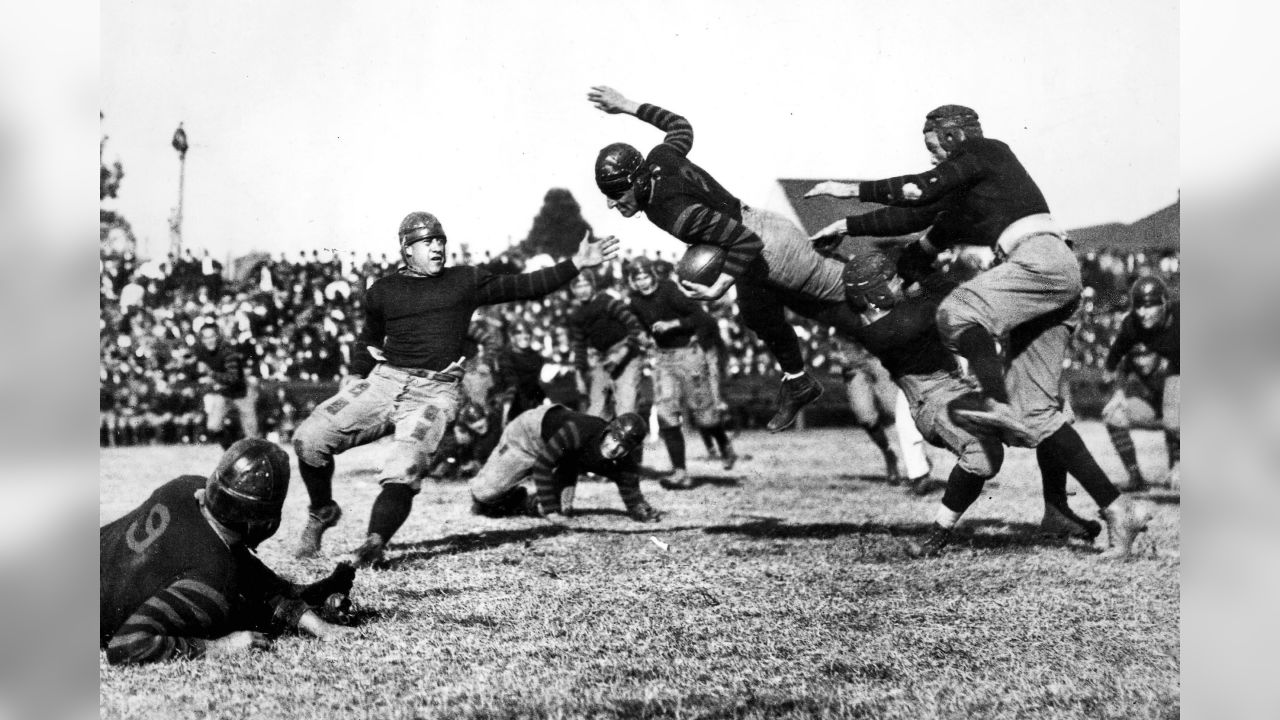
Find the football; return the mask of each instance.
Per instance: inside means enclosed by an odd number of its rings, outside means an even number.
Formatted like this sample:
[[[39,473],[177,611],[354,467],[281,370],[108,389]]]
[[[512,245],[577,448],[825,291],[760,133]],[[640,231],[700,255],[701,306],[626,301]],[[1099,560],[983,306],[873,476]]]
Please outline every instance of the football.
[[[676,274],[680,279],[702,285],[711,285],[719,277],[724,264],[726,252],[718,246],[706,244],[691,245],[676,266]]]

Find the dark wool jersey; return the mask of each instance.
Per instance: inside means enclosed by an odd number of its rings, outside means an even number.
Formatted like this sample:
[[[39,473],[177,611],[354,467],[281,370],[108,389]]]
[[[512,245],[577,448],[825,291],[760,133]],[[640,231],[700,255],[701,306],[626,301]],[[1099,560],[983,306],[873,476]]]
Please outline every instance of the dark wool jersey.
[[[1168,361],[1168,375],[1180,375],[1180,303],[1170,301],[1164,322],[1149,330],[1142,328],[1135,314],[1131,312],[1125,316],[1104,364],[1105,370],[1114,371],[1136,343],[1144,343],[1157,354]]]
[[[243,398],[247,393],[244,358],[236,348],[220,338],[214,350],[208,351],[202,343],[197,343],[194,354],[198,362],[203,363],[209,368],[210,375],[215,382],[215,388],[219,393],[232,398]]]
[[[688,244],[709,244],[723,248],[727,253],[723,271],[737,279],[759,255],[762,248],[762,239],[742,223],[742,203],[722,186],[708,173],[687,158],[693,142],[693,130],[685,118],[651,104],[642,104],[635,116],[666,132],[664,142],[654,147],[646,157],[645,163],[653,178],[652,192],[644,207],[645,214],[654,225]]]
[[[366,321],[360,338],[365,346],[380,347],[384,352],[388,363],[395,366],[440,371],[462,356],[473,314],[478,306],[542,297],[577,276],[578,269],[572,261],[565,261],[545,269],[525,274],[494,274],[482,268],[470,266],[446,267],[441,274],[433,277],[414,274],[405,270],[377,279],[368,290],[365,300]],[[363,349],[353,357],[352,372],[365,377],[374,368],[375,360]]]
[[[921,281],[922,294],[908,297],[893,307],[889,313],[875,321],[859,328],[854,333],[854,338],[879,359],[894,380],[909,375],[927,375],[939,372],[951,372],[959,369],[956,359],[944,346],[936,324],[937,308],[957,284],[936,274]]]
[[[545,508],[559,508],[559,487],[575,483],[581,473],[594,473],[612,480],[617,486],[625,505],[630,508],[643,500],[638,473],[639,465],[635,451],[617,460],[608,460],[600,455],[600,440],[609,422],[600,418],[557,405],[547,411],[542,419],[541,434],[544,444],[529,475],[534,480],[539,504]]]
[[[570,338],[575,357],[575,366],[585,376],[589,368],[587,360],[587,347],[592,348],[603,353],[621,341],[629,339],[637,346],[644,332],[644,328],[628,304],[605,293],[597,293],[589,300],[578,307],[569,317]]]
[[[709,317],[699,304],[682,294],[671,280],[657,281],[655,290],[648,296],[636,292],[631,295],[630,304],[644,326],[649,329],[657,346],[662,349],[687,347],[699,329],[700,315]],[[652,324],[661,320],[677,320],[680,324],[677,328],[662,333],[652,334]]]
[[[522,349],[511,346],[501,354],[499,364],[499,385],[504,390],[514,389],[517,394],[536,405],[545,395],[541,386],[540,375],[546,359],[537,351],[531,348]]]
[[[847,218],[847,233],[856,236],[893,236],[917,232],[933,226],[928,236],[929,243],[940,250],[958,244],[993,246],[1003,231],[1015,221],[1028,216],[1049,212],[1047,202],[1036,184],[1006,144],[994,139],[972,138],[960,143],[946,160],[928,172],[859,183],[859,197],[862,201],[879,203],[891,206]],[[918,199],[908,200],[903,197],[903,186],[909,183],[915,185],[922,193]]]
[[[296,588],[270,571],[244,546],[228,547],[203,515],[194,493],[207,485],[205,477],[181,476],[161,486],[138,508],[100,529],[100,647],[106,648],[109,663],[142,663],[179,658],[195,658],[204,655],[207,641],[240,629],[263,628],[274,618],[293,626],[308,606],[296,597]]]

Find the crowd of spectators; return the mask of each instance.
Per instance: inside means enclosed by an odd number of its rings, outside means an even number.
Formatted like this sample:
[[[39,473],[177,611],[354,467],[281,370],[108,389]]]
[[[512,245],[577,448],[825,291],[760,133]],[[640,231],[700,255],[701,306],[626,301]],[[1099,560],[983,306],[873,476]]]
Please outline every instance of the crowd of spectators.
[[[142,262],[129,255],[102,255],[100,277],[100,401],[103,444],[203,442],[199,376],[193,354],[200,328],[210,323],[245,356],[251,383],[262,385],[259,426],[285,440],[293,424],[304,418],[314,403],[295,391],[300,385],[332,383],[345,373],[359,328],[362,290],[376,277],[394,271],[398,258],[368,254],[359,262],[355,254],[316,250],[292,255],[260,256],[232,278],[206,251]],[[1177,253],[1122,253],[1104,250],[1080,255],[1085,285],[1077,341],[1069,361],[1071,368],[1100,368],[1126,306],[1127,288],[1142,274],[1158,274],[1177,293],[1179,267]],[[566,322],[573,301],[567,289],[542,299],[481,309],[483,320],[505,333],[518,324],[531,328],[535,348],[547,359],[548,378],[571,372],[573,366]],[[709,308],[719,323],[726,379],[773,376],[777,367],[765,349],[737,320],[732,300],[723,300]],[[798,316],[794,323],[814,371],[840,373],[843,354],[828,329]],[[463,257],[454,256],[451,263],[477,262],[501,273],[532,269],[552,261],[547,258],[471,257],[464,249]],[[943,259],[943,270],[962,280],[984,268],[990,256],[969,253]],[[624,297],[629,292],[622,278],[633,255],[626,253],[599,273],[602,288]],[[656,268],[670,272],[673,259],[656,254]]]

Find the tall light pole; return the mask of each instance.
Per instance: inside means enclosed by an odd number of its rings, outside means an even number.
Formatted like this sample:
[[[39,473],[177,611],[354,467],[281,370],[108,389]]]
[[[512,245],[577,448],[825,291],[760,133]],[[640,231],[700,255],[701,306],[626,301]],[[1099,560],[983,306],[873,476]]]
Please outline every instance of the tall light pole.
[[[189,145],[181,121],[172,138],[172,145],[179,155],[180,165],[178,196],[178,202],[170,219],[170,231],[171,235],[170,252],[176,259],[180,254],[182,249],[182,234],[183,204],[185,169],[185,158]]]

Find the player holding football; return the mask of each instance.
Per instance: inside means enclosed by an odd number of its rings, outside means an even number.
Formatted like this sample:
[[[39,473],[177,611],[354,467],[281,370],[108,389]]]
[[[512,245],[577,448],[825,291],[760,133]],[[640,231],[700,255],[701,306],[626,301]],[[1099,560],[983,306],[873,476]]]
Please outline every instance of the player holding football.
[[[365,296],[365,322],[352,363],[352,375],[335,396],[320,404],[295,432],[294,443],[301,475],[310,499],[310,518],[302,534],[297,553],[302,558],[318,554],[323,533],[338,522],[342,512],[331,496],[335,455],[394,433],[394,440],[380,474],[381,492],[372,505],[366,540],[345,558],[356,568],[380,559],[387,542],[406,520],[443,435],[459,411],[463,359],[459,357],[474,312],[479,306],[542,297],[565,285],[583,269],[599,265],[617,256],[617,239],[610,237],[594,243],[585,235],[574,258],[535,272],[520,274],[494,274],[475,266],[445,267],[447,237],[439,220],[428,212],[412,212],[403,219],[398,230],[403,268],[372,283]]]
[[[684,434],[681,426],[683,414],[687,411],[694,424],[716,441],[725,471],[733,468],[737,457],[725,430],[712,385],[716,380],[707,374],[708,361],[697,339],[697,329],[710,318],[699,305],[681,293],[670,280],[658,280],[648,258],[637,258],[628,269],[630,286],[633,291],[630,301],[631,307],[653,337],[655,400],[660,436],[666,446],[674,473],[661,484],[670,489],[686,489],[693,486],[686,468]]]
[[[646,502],[640,488],[638,452],[648,431],[647,423],[636,413],[622,414],[608,422],[598,417],[573,411],[561,405],[544,405],[527,411],[514,419],[504,430],[496,450],[469,484],[473,499],[473,513],[491,517],[528,514],[563,523],[571,513],[578,478],[581,473],[593,473],[615,482],[630,518],[640,522],[657,522],[661,514]],[[531,479],[536,494],[531,498],[522,483]]]
[[[655,105],[636,103],[610,87],[595,86],[587,97],[602,112],[630,114],[666,132],[664,140],[646,155],[627,143],[613,143],[600,150],[595,165],[596,182],[611,207],[629,219],[642,211],[652,223],[688,245],[715,245],[727,253],[720,276],[708,286],[681,280],[680,286],[687,296],[704,301],[718,299],[735,285],[741,321],[765,343],[783,371],[777,411],[765,427],[774,433],[792,425],[801,409],[822,395],[822,386],[807,373],[799,342],[785,315],[786,308],[849,333],[858,323],[844,303],[841,281],[842,264],[816,253],[801,230],[780,215],[747,206],[687,157],[693,142],[693,129],[686,119]]]
[[[855,197],[889,206],[838,221],[811,237],[817,245],[829,244],[846,234],[858,236],[894,236],[928,229],[927,235],[905,247],[906,282],[916,280],[942,249],[960,244],[987,245],[994,249],[996,264],[955,288],[939,305],[936,321],[946,347],[964,357],[983,391],[981,404],[954,410],[963,420],[995,429],[1009,444],[1034,448],[1072,471],[1097,463],[1071,424],[1072,414],[1060,393],[1061,374],[1072,332],[1071,319],[1082,290],[1080,266],[1063,230],[1057,225],[1040,190],[1006,144],[984,137],[976,112],[960,105],[945,105],[928,113],[923,129],[924,141],[935,168],[923,173],[873,181],[849,183],[829,181],[815,185],[805,196]],[[995,339],[1010,335],[1007,372]]]
[[[290,476],[288,455],[277,446],[265,440],[243,439],[230,446],[208,478],[185,475],[165,483],[137,508],[100,529],[100,642],[110,664],[138,664],[184,658],[236,654],[269,647],[269,635],[288,630],[304,631],[321,639],[336,639],[348,630],[324,620],[321,615],[337,620],[327,602],[333,594],[343,598],[350,593],[355,569],[340,565],[328,578],[304,587],[279,578],[252,551],[277,530]]]
[[[1113,443],[1131,478],[1127,490],[1140,491],[1146,488],[1147,482],[1140,471],[1130,429],[1134,427],[1164,430],[1170,470],[1165,484],[1175,487],[1179,484],[1180,450],[1180,341],[1179,304],[1170,300],[1168,289],[1158,277],[1148,276],[1137,279],[1130,290],[1130,311],[1125,317],[1104,363],[1104,368],[1114,385],[1113,395],[1103,410],[1103,419]]]
[[[979,496],[986,480],[997,473],[1003,461],[1003,448],[999,439],[956,422],[951,409],[979,404],[983,398],[963,374],[954,356],[944,345],[935,322],[938,307],[958,285],[935,272],[919,278],[920,292],[909,297],[904,292],[904,281],[885,254],[870,248],[849,259],[844,276],[848,301],[865,322],[856,338],[878,358],[907,397],[913,419],[924,437],[931,443],[957,453],[958,461],[952,470],[933,526],[925,541],[912,550],[916,556],[936,556],[948,542],[962,514]],[[1066,472],[1072,473],[1097,504],[1108,527],[1114,556],[1127,555],[1135,535],[1143,528],[1134,518],[1129,499],[1122,497],[1087,451],[1082,455],[1071,455],[1069,464],[1045,448],[1036,448],[1044,485],[1045,510],[1041,528],[1091,540],[1101,532],[1098,523],[1079,518],[1068,506],[1066,496]]]

